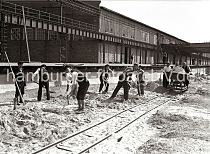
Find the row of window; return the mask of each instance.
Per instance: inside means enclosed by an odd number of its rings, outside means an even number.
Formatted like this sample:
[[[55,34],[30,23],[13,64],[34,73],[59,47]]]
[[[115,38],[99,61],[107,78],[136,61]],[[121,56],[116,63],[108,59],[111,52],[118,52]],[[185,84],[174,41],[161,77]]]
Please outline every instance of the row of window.
[[[144,42],[154,44],[156,45],[158,41],[157,35],[153,32],[147,32],[147,31],[137,27],[136,29],[134,25],[132,28],[132,25],[128,24],[122,20],[122,22],[119,18],[115,18],[112,16],[110,20],[110,18],[103,15],[102,15],[100,19],[100,31],[103,32],[108,33],[121,37],[126,37],[131,39],[135,39],[135,40]],[[174,40],[167,37],[163,37],[160,41],[161,41],[161,43],[169,44],[170,43],[174,44],[176,43],[180,44],[182,42],[178,42]]]
[[[28,40],[57,40],[58,38],[58,33],[54,31],[49,31],[41,29],[39,29],[27,28],[27,34]],[[23,28],[12,28],[11,31],[11,40],[20,40],[25,39],[25,33]]]
[[[149,32],[147,32],[143,30],[137,30],[136,32],[135,28],[129,27],[131,26],[124,25],[121,27],[120,28],[119,23],[115,23],[115,24],[109,20],[105,18],[103,21],[105,23],[101,23],[101,27],[105,26],[104,27],[104,32],[107,33],[113,34],[116,35],[129,38],[134,39],[148,43],[157,44],[157,36],[155,35],[153,35],[152,42],[150,42],[150,36]]]

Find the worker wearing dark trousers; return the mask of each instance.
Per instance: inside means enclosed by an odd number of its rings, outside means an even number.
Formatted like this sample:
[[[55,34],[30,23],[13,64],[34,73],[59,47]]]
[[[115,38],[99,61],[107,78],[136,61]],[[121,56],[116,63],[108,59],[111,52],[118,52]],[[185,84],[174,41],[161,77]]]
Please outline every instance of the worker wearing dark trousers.
[[[40,101],[41,101],[42,93],[42,89],[44,86],[46,90],[47,100],[50,100],[49,84],[49,75],[47,70],[46,69],[46,65],[44,64],[42,65],[41,66],[41,67],[37,69],[38,70],[34,73],[33,78],[33,80],[35,76],[38,75],[39,75],[39,84],[38,95],[37,100]]]
[[[23,97],[26,84],[26,83],[23,70],[23,64],[22,62],[18,62],[18,69],[16,73],[15,72],[15,77],[17,84],[17,85],[15,83],[16,90],[15,94],[15,98],[17,101],[17,105],[21,105],[19,103],[23,103],[22,97]],[[18,103],[18,97],[20,98],[19,101],[20,100]],[[21,92],[22,98],[20,95]],[[18,87],[16,86],[18,85]],[[19,90],[18,89],[19,86]],[[18,91],[20,90],[20,92]]]
[[[108,80],[109,78],[109,73],[112,73],[112,70],[110,69],[108,64],[106,65],[105,66],[104,70],[102,70],[102,72],[100,76],[100,83],[99,92],[100,94],[102,90],[105,85],[105,91],[104,89],[103,93],[107,93],[108,92],[109,84]]]
[[[188,90],[189,82],[188,78],[190,71],[191,73],[191,70],[189,66],[189,64],[188,66],[186,62],[184,62],[182,67],[187,75],[185,77],[185,84],[187,87]]]
[[[103,79],[102,74],[100,77],[100,83],[99,92],[100,94],[102,90],[105,85],[105,91],[104,89],[103,93],[107,93],[108,92],[109,84],[107,79]]]
[[[163,87],[168,88],[169,84],[169,80],[170,76],[172,70],[170,66],[170,63],[166,63],[168,64],[163,68]]]
[[[84,100],[90,84],[86,77],[83,73],[79,72],[81,73],[78,73],[78,77],[77,81],[79,86],[78,89],[77,95],[78,107],[77,111],[83,111],[85,107],[85,103]]]
[[[123,72],[124,73],[119,76],[119,80],[117,86],[114,91],[112,95],[109,99],[111,99],[115,98],[120,89],[123,87],[124,91],[124,100],[127,101],[128,99],[129,91],[130,87],[130,83],[132,74],[132,69],[130,68],[128,68]]]
[[[128,100],[128,96],[129,90],[130,89],[129,85],[127,81],[122,81],[124,82],[119,81],[116,88],[115,89],[111,97],[111,99],[115,98],[120,89],[123,87],[124,91],[124,99],[125,101]]]
[[[50,100],[50,96],[49,87],[49,81],[45,82],[39,82],[38,96],[37,100],[40,101],[41,101],[42,95],[42,89],[44,86],[46,90],[47,100]]]
[[[142,95],[143,97],[144,94],[145,80],[144,81],[145,77],[144,74],[144,70],[141,69],[141,66],[139,66],[139,68],[137,78],[137,85],[138,95],[141,96]]]

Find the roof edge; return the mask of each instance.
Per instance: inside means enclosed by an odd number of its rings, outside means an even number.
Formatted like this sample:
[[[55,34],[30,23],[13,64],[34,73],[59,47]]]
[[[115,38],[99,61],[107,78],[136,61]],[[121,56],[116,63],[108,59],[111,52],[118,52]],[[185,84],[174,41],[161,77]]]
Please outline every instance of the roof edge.
[[[111,12],[120,16],[127,19],[137,23],[145,26],[146,27],[150,28],[154,30],[164,34],[176,39],[186,43],[191,43],[189,42],[188,42],[179,38],[176,37],[172,35],[167,33],[155,28],[143,23],[139,21],[129,17],[117,12],[107,8],[103,6],[100,6],[100,9],[104,9],[105,10]]]

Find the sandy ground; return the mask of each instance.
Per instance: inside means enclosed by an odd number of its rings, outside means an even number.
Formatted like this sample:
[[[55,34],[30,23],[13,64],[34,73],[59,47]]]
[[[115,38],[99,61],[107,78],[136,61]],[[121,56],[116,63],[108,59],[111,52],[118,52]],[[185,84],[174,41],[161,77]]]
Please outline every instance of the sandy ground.
[[[136,90],[132,88],[129,102],[122,103],[122,90],[119,96],[113,101],[108,103],[103,103],[111,94],[115,85],[111,85],[109,94],[101,95],[97,95],[98,85],[91,85],[87,95],[85,112],[81,114],[76,114],[74,110],[78,107],[75,100],[71,100],[70,105],[67,105],[65,95],[65,87],[55,87],[51,88],[51,101],[46,101],[44,95],[41,102],[36,102],[37,89],[31,90],[27,90],[25,97],[27,104],[24,106],[18,106],[18,109],[14,111],[12,106],[1,106],[0,111],[0,153],[30,153],[58,140],[65,137],[70,134],[80,130],[105,119],[118,112],[135,105],[140,104],[140,108],[123,115],[117,119],[111,121],[83,135],[64,143],[65,146],[71,147],[72,153],[76,153],[102,137],[111,133],[140,114],[153,107],[167,98],[175,98],[170,103],[159,109],[149,114],[136,122],[127,128],[116,134],[104,142],[91,149],[89,153],[169,153],[210,153],[210,106],[209,102],[210,98],[210,84],[205,80],[193,80],[188,91],[183,94],[171,93],[168,95],[162,95],[166,90],[161,87],[156,83],[148,83],[145,99],[136,99]],[[6,102],[11,103],[15,92],[7,92],[0,95],[0,105]],[[150,102],[146,103],[146,99],[149,99],[155,96],[161,97],[158,101]],[[57,151],[53,149],[48,153],[67,153],[64,151]]]

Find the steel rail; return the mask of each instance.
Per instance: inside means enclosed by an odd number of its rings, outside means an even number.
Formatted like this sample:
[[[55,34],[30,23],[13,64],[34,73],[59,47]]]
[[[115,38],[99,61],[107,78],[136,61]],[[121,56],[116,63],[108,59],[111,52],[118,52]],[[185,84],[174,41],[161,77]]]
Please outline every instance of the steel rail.
[[[166,101],[165,102],[160,104],[153,108],[145,112],[130,122],[124,126],[114,132],[115,133],[110,134],[96,142],[90,146],[79,152],[78,154],[81,154],[92,148],[102,142],[106,140],[115,134],[119,132],[133,123],[145,115],[159,107],[165,104],[171,100],[173,99],[170,99]],[[71,151],[69,150],[64,148],[60,148],[67,151]]]
[[[91,126],[80,131],[72,134],[71,135],[64,138],[56,142],[46,146],[47,147],[42,148],[39,150],[32,153],[32,154],[36,154],[41,152],[45,150],[50,148],[51,147],[56,146],[56,145],[69,139],[74,137],[75,136],[80,134],[95,127],[108,121],[119,115],[123,113],[139,106],[143,104],[138,104],[140,105],[136,105],[120,112],[100,122]],[[156,96],[146,101],[147,102],[151,101],[159,97],[160,96]]]

